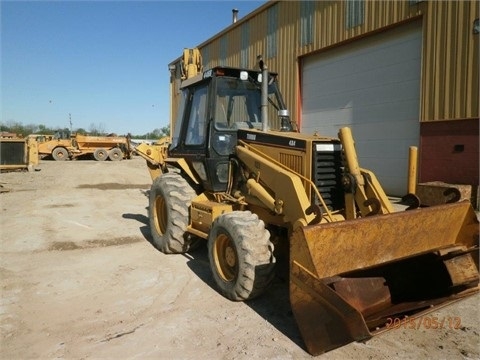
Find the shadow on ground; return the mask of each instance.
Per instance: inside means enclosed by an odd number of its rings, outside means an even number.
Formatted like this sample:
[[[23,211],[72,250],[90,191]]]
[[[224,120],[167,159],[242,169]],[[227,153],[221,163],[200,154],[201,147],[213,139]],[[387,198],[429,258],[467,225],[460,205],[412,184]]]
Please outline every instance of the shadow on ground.
[[[244,303],[248,306],[282,333],[301,348],[306,351],[305,347],[292,312],[289,300],[289,295],[288,278],[276,276],[273,283],[267,291],[259,297]],[[186,263],[192,271],[214,291],[218,292],[212,276],[209,263],[206,242],[197,249],[184,255],[190,260]],[[281,271],[282,275],[286,271]]]
[[[261,296],[244,303],[248,306],[282,333],[301,348],[305,350],[305,347],[292,312],[289,300],[288,273],[288,263],[281,262],[276,265],[282,267],[276,270],[280,275],[276,276],[270,288]],[[213,279],[209,263],[206,240],[195,249],[183,255],[188,259],[187,266],[206,284],[214,291],[217,292],[217,287]],[[135,220],[143,224],[139,229],[145,239],[154,247],[150,230],[148,217],[140,214],[128,214],[123,214],[123,218]],[[218,292],[218,296],[221,296]]]
[[[153,241],[150,230],[149,223],[149,219],[147,216],[140,214],[136,214],[126,213],[121,216],[125,219],[130,219],[135,220],[144,225],[139,227],[139,229],[144,238],[153,246]]]

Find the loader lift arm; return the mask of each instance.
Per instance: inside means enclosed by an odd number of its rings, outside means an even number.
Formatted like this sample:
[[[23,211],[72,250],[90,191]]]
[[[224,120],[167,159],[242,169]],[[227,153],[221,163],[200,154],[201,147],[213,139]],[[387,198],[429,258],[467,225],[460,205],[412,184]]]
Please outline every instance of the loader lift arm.
[[[358,206],[362,217],[380,214],[386,214],[393,213],[394,209],[373,172],[360,168],[355,149],[351,128],[345,127],[340,129],[339,133],[339,137],[342,143],[347,166],[347,170],[344,176],[344,186],[346,190],[346,219],[353,219],[357,217],[355,207]]]
[[[284,222],[293,224],[293,228],[319,222],[322,220],[322,213],[321,209],[315,210],[310,201],[301,180],[301,175],[296,173],[277,162],[253,147],[241,141],[239,146],[237,146],[236,153],[243,165],[247,168],[251,175],[247,182],[247,186],[249,193],[257,197],[268,209],[276,214],[284,216]],[[329,221],[335,221],[335,218],[325,204],[320,194],[310,180],[302,178],[310,183],[310,187],[317,190],[317,195],[322,203]]]

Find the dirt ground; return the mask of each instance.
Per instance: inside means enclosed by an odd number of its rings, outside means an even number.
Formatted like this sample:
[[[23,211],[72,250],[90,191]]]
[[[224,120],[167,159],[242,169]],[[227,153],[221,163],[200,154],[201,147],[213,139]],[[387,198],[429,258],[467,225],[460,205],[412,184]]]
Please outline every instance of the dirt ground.
[[[147,168],[141,158],[118,162],[72,161],[64,162],[42,161],[35,172],[0,173],[0,183],[7,192],[0,193],[0,262],[1,301],[0,306],[0,355],[2,359],[268,359],[305,359],[311,357],[306,351],[289,306],[287,282],[278,279],[265,295],[248,303],[231,302],[217,293],[210,272],[205,246],[187,255],[163,255],[150,244],[146,195],[151,183]],[[365,343],[354,343],[322,355],[317,359],[480,359],[479,294],[430,314],[446,321],[443,329],[397,329],[385,332]]]

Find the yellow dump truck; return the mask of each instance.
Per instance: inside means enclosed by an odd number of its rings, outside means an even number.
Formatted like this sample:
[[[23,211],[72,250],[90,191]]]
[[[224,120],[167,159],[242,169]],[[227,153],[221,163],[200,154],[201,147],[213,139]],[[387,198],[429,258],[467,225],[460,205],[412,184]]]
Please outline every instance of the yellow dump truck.
[[[90,136],[77,134],[73,139],[74,150],[71,153],[73,157],[76,157],[88,155],[92,155],[95,160],[102,161],[109,159],[113,161],[118,161],[124,159],[130,159],[132,154],[132,150],[129,136]]]
[[[54,135],[36,135],[39,146],[39,153],[41,157],[50,156],[57,161],[61,161],[76,158],[93,156],[94,160],[101,161],[109,159],[113,161],[118,161],[124,159],[130,159],[133,151],[131,145],[129,136],[93,136],[76,134],[71,136],[69,132],[59,132]]]
[[[153,181],[149,197],[149,218],[153,245],[166,254],[187,252],[201,240],[207,241],[209,261],[213,277],[220,293],[234,301],[248,300],[260,295],[268,288],[280,263],[275,260],[285,255],[288,259],[290,303],[301,334],[310,353],[317,355],[354,341],[364,341],[388,327],[388,318],[404,319],[426,313],[475,293],[479,290],[478,238],[479,224],[471,203],[464,202],[421,208],[414,201],[408,211],[396,212],[373,172],[359,166],[350,128],[339,129],[339,138],[300,134],[290,118],[277,84],[277,74],[268,72],[264,65],[262,71],[221,67],[214,67],[182,82],[180,107],[171,138],[151,146],[144,144],[137,147],[136,152],[146,159]],[[275,130],[271,124],[280,124]]]

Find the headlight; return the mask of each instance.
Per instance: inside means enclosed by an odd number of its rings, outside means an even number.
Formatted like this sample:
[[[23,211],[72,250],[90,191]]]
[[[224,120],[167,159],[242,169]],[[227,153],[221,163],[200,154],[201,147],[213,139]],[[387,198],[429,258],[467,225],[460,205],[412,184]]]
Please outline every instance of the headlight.
[[[240,74],[240,79],[244,81],[247,80],[248,80],[248,72],[246,71],[241,71]]]
[[[226,156],[233,152],[232,146],[233,147],[234,145],[232,139],[232,134],[218,133],[213,136],[213,140],[212,142],[213,148],[219,155]]]
[[[222,164],[218,164],[216,168],[216,174],[219,181],[219,182],[226,183],[228,180],[228,163],[220,163]]]

